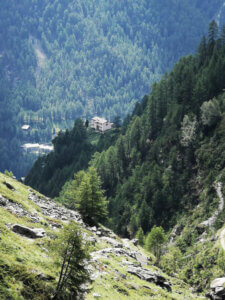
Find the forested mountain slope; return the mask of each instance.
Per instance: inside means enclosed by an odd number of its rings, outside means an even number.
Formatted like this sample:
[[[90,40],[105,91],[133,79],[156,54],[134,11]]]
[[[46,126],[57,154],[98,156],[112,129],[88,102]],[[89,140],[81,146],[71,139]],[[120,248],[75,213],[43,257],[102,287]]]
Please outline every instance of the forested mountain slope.
[[[94,155],[91,164],[96,167],[102,180],[103,186],[109,199],[109,209],[113,228],[121,234],[133,236],[141,225],[144,232],[148,232],[154,224],[161,225],[168,229],[176,221],[176,215],[186,206],[196,205],[199,200],[201,188],[211,184],[216,180],[217,176],[223,174],[224,163],[223,154],[224,120],[223,116],[224,106],[224,96],[223,91],[225,84],[223,75],[225,71],[225,44],[224,31],[220,32],[220,36],[217,40],[218,28],[215,22],[211,22],[209,29],[209,34],[207,38],[203,38],[196,55],[182,58],[175,66],[170,75],[165,75],[159,83],[153,85],[151,94],[144,97],[141,103],[136,106],[130,121],[125,122],[117,139],[108,149]],[[35,171],[42,166],[43,174],[51,173],[48,164],[43,166],[40,159],[35,165],[26,180],[28,184],[35,185],[36,181],[43,189],[47,185],[44,176],[39,176],[40,172]]]
[[[70,0],[61,2],[57,1],[24,0],[17,2],[10,0],[1,4],[0,23],[2,29],[0,37],[2,42],[0,48],[1,82],[0,86],[1,108],[0,132],[1,154],[0,170],[11,169],[17,176],[24,174],[30,165],[29,159],[21,154],[20,146],[22,142],[49,142],[57,128],[71,127],[75,118],[80,117],[90,117],[95,113],[109,118],[119,114],[122,118],[132,110],[135,102],[148,92],[153,81],[158,80],[163,72],[170,69],[179,57],[193,51],[199,41],[200,37],[205,31],[210,20],[215,17],[223,18],[222,0],[208,0],[203,2],[199,0],[165,1],[97,1],[89,1]],[[23,124],[30,124],[31,128],[27,136],[20,130]]]
[[[212,196],[210,187],[218,176],[223,176],[224,168],[224,91],[225,83],[224,79],[225,61],[224,32],[222,32],[220,38],[216,41],[217,29],[216,23],[212,22],[209,29],[209,35],[207,39],[203,38],[196,55],[182,58],[175,66],[170,75],[165,75],[159,83],[154,85],[142,112],[142,104],[139,103],[140,113],[137,108],[125,134],[119,136],[115,145],[100,154],[96,153],[92,163],[98,170],[110,201],[109,209],[111,214],[113,228],[118,232],[124,235],[133,235],[141,225],[144,232],[148,232],[152,226],[156,224],[168,229],[175,223],[177,217],[185,207],[191,207],[200,201],[202,189],[209,188],[209,194],[204,195],[209,204]]]
[[[203,37],[196,54],[185,57],[179,60],[172,71],[164,76],[159,82],[153,85],[151,93],[143,98],[142,102],[137,104],[131,117],[126,119],[117,138],[108,149],[95,153],[90,165],[97,169],[102,181],[102,186],[105,191],[109,201],[109,226],[122,236],[133,237],[142,231],[147,236],[153,226],[162,226],[169,234],[169,243],[159,264],[163,269],[193,285],[197,291],[205,291],[215,277],[222,277],[225,269],[224,264],[224,230],[216,232],[224,226],[224,220],[225,152],[225,82],[224,78],[225,68],[225,31],[218,32],[218,28],[216,22],[210,22],[208,37]],[[69,194],[73,193],[73,182],[66,183],[58,200],[73,207],[72,198],[67,202]],[[40,180],[44,188],[45,181],[37,176],[33,180]],[[212,284],[212,294],[217,290]],[[40,161],[34,169],[40,166]]]

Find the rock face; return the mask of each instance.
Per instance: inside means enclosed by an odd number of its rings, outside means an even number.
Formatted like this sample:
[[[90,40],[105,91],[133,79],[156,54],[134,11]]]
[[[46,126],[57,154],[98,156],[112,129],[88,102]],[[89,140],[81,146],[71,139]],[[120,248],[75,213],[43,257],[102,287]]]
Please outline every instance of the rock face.
[[[141,279],[146,281],[155,283],[155,284],[167,289],[169,291],[171,291],[172,290],[170,284],[167,282],[166,281],[164,277],[158,274],[147,269],[146,269],[139,267],[129,266],[127,270],[127,272],[132,274],[135,275]]]
[[[207,294],[205,295],[209,298],[213,300],[224,300],[225,298],[225,277],[221,277],[223,278],[218,278],[212,281],[210,285],[210,287],[211,291]]]
[[[39,223],[41,220],[37,213],[30,213],[24,209],[24,208],[22,205],[12,201],[12,200],[7,199],[0,194],[0,206],[2,206],[11,213],[15,214],[20,217],[25,217],[29,218],[32,222],[37,223]]]
[[[103,237],[100,238],[115,248],[121,248],[123,247],[122,243],[121,243],[116,240],[112,238],[103,236]]]
[[[212,227],[216,221],[220,212],[223,210],[224,206],[224,201],[222,191],[222,184],[223,183],[219,182],[215,184],[215,188],[217,195],[219,199],[219,203],[218,208],[210,218],[205,221],[201,223],[197,226],[197,229],[200,234],[204,232],[204,230],[208,227]]]
[[[36,228],[34,229],[20,225],[16,224],[14,226],[13,224],[12,230],[16,233],[18,233],[27,237],[32,238],[43,238],[45,235],[45,230],[41,228]]]
[[[0,206],[6,206],[7,205],[7,201],[9,201],[1,195],[0,196]]]
[[[54,202],[50,199],[46,197],[44,198],[40,197],[36,194],[34,192],[30,191],[28,199],[35,203],[36,204],[41,208],[43,216],[44,215],[50,217],[50,218],[59,220],[66,221],[72,220],[78,223],[83,224],[83,222],[79,213],[75,211],[73,211],[61,206]]]

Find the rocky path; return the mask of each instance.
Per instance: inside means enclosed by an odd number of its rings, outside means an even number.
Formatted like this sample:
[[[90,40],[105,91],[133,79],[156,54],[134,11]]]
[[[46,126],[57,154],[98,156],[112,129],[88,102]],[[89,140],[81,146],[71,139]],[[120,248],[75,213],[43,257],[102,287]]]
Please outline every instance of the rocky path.
[[[212,227],[215,223],[218,217],[219,213],[223,210],[224,206],[224,199],[222,193],[222,184],[221,182],[217,182],[215,185],[215,189],[218,197],[219,199],[219,203],[218,208],[210,218],[203,222],[199,224],[199,227],[203,228]]]

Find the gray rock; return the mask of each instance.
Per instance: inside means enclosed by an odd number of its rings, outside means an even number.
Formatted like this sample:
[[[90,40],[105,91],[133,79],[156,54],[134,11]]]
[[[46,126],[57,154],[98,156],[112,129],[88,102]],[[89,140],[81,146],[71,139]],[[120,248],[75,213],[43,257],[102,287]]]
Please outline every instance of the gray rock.
[[[101,227],[101,231],[103,236],[114,238],[116,238],[116,236],[114,232],[107,228],[103,227]]]
[[[141,279],[146,281],[155,283],[155,284],[167,289],[169,291],[171,291],[171,285],[166,281],[164,277],[159,274],[156,273],[144,268],[138,267],[129,266],[127,270],[128,273],[135,275]]]
[[[96,293],[93,293],[93,297],[96,298],[100,298],[102,296]]]
[[[148,260],[146,256],[139,252],[136,252],[135,255],[136,260],[143,266],[148,264]]]
[[[0,196],[0,206],[6,206],[8,201],[8,200],[1,195]]]
[[[136,247],[138,244],[138,239],[132,239],[130,242],[134,244]]]
[[[41,228],[36,228],[34,229],[17,224],[15,224],[14,226],[13,224],[12,230],[16,233],[23,235],[29,238],[43,238],[45,235],[45,230]]]
[[[85,240],[93,244],[94,244],[98,241],[97,240],[95,237],[91,236],[87,237],[86,236]]]
[[[207,297],[213,300],[221,300],[225,299],[225,277],[221,277],[223,278],[217,278],[211,282],[210,287],[210,292],[206,294],[206,298]]]
[[[200,233],[200,234],[204,232],[204,228],[205,229],[208,227],[212,227],[216,221],[220,212],[223,210],[224,206],[224,202],[223,195],[221,190],[222,188],[222,184],[221,182],[217,182],[214,187],[217,193],[217,195],[219,199],[219,203],[218,208],[211,217],[206,220],[198,225],[197,228],[198,233]]]
[[[79,213],[66,208],[61,206],[54,202],[49,198],[45,197],[40,197],[32,191],[31,192],[31,189],[28,197],[29,199],[40,207],[42,211],[42,214],[51,218],[59,220],[64,221],[72,220],[78,223],[83,224],[83,222],[81,217]]]
[[[121,248],[123,247],[122,243],[121,243],[114,239],[109,237],[104,236],[100,238],[115,248]]]
[[[225,277],[221,277],[223,278],[217,278],[212,281],[210,285],[210,288],[213,289],[214,288],[223,286],[225,283]]]

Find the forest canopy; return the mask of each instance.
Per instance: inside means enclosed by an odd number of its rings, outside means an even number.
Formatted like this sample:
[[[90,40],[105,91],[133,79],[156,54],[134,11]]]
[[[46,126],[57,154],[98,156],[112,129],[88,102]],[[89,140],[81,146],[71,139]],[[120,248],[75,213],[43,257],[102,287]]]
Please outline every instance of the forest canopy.
[[[152,83],[159,80],[161,76],[166,70],[170,70],[179,57],[188,53],[192,53],[197,45],[202,34],[206,32],[208,23],[220,10],[223,0],[205,1],[196,0],[164,1],[149,0],[115,1],[103,0],[97,1],[89,0],[85,1],[75,0],[59,1],[25,0],[17,1],[9,0],[1,3],[0,20],[1,31],[0,36],[1,43],[0,48],[0,151],[1,155],[0,170],[11,169],[16,176],[20,176],[26,173],[35,157],[23,155],[20,146],[26,142],[39,143],[50,142],[52,138],[59,129],[72,128],[75,119],[85,117],[89,118],[96,114],[111,119],[118,114],[123,119],[127,113],[131,112],[136,102],[142,98],[144,94],[149,93]],[[22,124],[27,124],[31,126],[27,134],[21,131]]]

